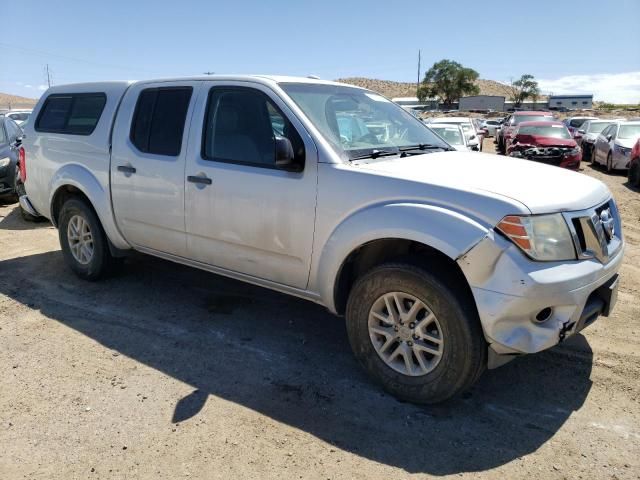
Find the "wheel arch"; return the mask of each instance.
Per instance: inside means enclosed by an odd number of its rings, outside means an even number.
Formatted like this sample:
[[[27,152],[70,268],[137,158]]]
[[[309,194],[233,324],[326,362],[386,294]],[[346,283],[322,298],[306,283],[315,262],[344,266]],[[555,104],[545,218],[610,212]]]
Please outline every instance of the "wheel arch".
[[[49,201],[51,222],[57,229],[60,212],[65,201],[72,197],[81,197],[96,214],[112,246],[118,249],[127,249],[131,248],[116,226],[111,207],[110,191],[104,188],[96,176],[85,167],[78,165],[67,165],[56,173],[52,179],[50,191],[51,193]],[[108,184],[108,178],[104,182]]]
[[[456,260],[486,235],[489,230],[474,220],[454,211],[435,206],[416,204],[388,204],[367,209],[348,218],[333,231],[319,256],[317,274],[314,281],[324,304],[334,313],[342,314],[351,288],[358,277],[375,266],[388,261],[411,258],[422,266],[432,271],[445,272],[449,280],[463,280],[468,289],[468,283]]]

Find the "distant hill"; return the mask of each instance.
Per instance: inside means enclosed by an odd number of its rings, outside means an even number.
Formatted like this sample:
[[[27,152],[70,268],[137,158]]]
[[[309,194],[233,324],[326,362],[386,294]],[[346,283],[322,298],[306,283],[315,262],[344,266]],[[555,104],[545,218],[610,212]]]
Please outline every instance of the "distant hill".
[[[32,108],[36,104],[38,100],[30,98],[13,95],[10,94],[0,93],[0,109],[17,108]]]
[[[359,77],[352,77],[350,78],[344,78],[336,80],[338,82],[350,84],[369,89],[390,98],[399,97],[414,97],[416,94],[416,83],[400,82]],[[494,95],[503,96],[508,100],[510,96],[510,91],[508,85],[493,80],[479,79],[474,83],[479,87],[481,95]],[[546,96],[541,96],[539,100],[543,100]]]

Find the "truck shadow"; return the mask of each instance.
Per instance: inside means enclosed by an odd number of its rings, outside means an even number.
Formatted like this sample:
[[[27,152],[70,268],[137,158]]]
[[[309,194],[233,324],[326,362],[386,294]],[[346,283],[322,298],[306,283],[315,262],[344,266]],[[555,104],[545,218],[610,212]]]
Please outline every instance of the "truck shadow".
[[[176,398],[175,407],[167,413],[167,422],[185,422],[197,416],[210,395],[231,401],[313,435],[345,451],[414,473],[418,472],[436,475],[483,471],[502,465],[539,449],[585,401],[591,387],[592,350],[581,334],[549,352],[516,360],[497,370],[487,372],[475,387],[462,398],[437,406],[418,406],[399,402],[368,381],[352,357],[342,320],[311,303],[146,256],[133,255],[120,276],[97,283],[81,282],[66,268],[59,251],[0,261],[0,292],[81,333],[107,347],[193,386],[194,391],[184,399]]]
[[[0,215],[0,230],[28,230],[42,228],[49,228],[53,226],[51,224],[47,219],[43,217],[31,222],[24,221],[21,214],[20,207],[16,204],[4,217]],[[0,207],[8,206],[0,202]]]

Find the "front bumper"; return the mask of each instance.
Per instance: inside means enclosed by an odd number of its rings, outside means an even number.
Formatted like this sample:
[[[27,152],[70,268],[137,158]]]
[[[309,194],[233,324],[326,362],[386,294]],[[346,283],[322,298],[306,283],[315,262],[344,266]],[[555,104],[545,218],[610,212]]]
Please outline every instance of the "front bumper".
[[[457,261],[468,280],[475,300],[485,337],[490,349],[490,367],[505,362],[496,359],[496,356],[508,357],[537,352],[550,348],[590,324],[601,314],[608,314],[608,304],[612,304],[611,298],[607,299],[606,291],[609,283],[615,280],[623,259],[624,245],[604,264],[595,258],[564,262],[535,262],[530,260],[512,243],[499,235],[492,232]],[[549,314],[541,315],[541,311]]]

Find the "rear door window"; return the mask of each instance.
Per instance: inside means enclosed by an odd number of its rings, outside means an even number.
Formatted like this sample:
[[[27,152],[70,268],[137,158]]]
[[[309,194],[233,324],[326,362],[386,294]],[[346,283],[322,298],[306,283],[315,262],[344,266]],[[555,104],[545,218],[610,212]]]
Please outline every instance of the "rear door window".
[[[165,87],[145,89],[141,92],[137,102],[130,134],[130,140],[140,151],[157,155],[176,156],[180,154],[186,117],[193,89],[189,87]]]
[[[78,135],[90,135],[94,130],[100,118],[106,102],[106,95],[102,93],[81,93],[77,94],[53,94],[46,99],[41,111],[38,116],[35,126],[35,131]]]

